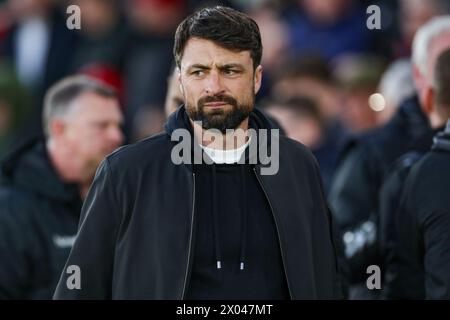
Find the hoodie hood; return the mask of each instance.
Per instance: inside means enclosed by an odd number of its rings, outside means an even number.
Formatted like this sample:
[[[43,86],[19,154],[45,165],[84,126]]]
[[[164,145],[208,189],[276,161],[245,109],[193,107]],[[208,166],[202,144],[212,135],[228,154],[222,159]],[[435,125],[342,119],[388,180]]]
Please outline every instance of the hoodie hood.
[[[450,152],[450,120],[449,120],[444,130],[436,134],[434,138],[434,143],[432,149],[433,150],[441,150],[445,151]]]
[[[70,202],[79,198],[79,193],[78,186],[74,184],[66,184],[62,182],[53,167],[50,160],[46,148],[44,139],[37,138],[28,141],[21,145],[5,157],[0,164],[0,185],[12,185],[39,195],[55,200],[66,202]]]
[[[222,248],[219,229],[220,222],[218,215],[217,171],[216,164],[209,158],[211,164],[209,167],[211,171],[211,184],[212,206],[211,211],[213,224],[212,228],[214,241],[214,253],[215,261],[211,264],[217,269],[222,269]],[[242,213],[240,211],[242,227],[240,231],[241,235],[241,247],[239,255],[239,270],[244,270],[246,257],[248,226],[247,227],[248,213],[247,184],[245,170],[245,165],[239,165],[240,175]],[[267,133],[266,137],[257,135],[251,137],[250,145],[256,143],[258,147],[264,143],[269,149],[271,136],[270,129],[278,129],[262,112],[255,108],[249,115],[249,128],[255,129],[256,133],[260,129],[266,129]],[[165,126],[165,130],[167,135],[171,136],[174,131],[181,128],[188,130],[193,138],[193,129],[184,106],[182,105],[179,109],[170,116]],[[245,163],[257,163],[259,153],[257,148],[248,147],[242,156],[245,157]],[[201,157],[203,153],[192,138],[191,145],[193,156],[195,158]],[[196,169],[195,164],[192,168],[195,175]],[[193,152],[198,149],[200,153]],[[263,141],[260,139],[268,139]],[[203,161],[198,162],[203,164]],[[204,156],[209,157],[205,154]]]
[[[249,144],[257,144],[257,146],[266,146],[270,151],[271,139],[270,129],[275,129],[282,131],[276,123],[269,118],[261,111],[256,108],[255,107],[249,116],[249,128],[254,129],[257,134],[261,128],[267,130],[267,135],[260,135],[252,136],[251,143]],[[184,105],[181,105],[175,112],[170,115],[164,126],[165,131],[167,135],[171,136],[176,129],[187,129],[193,138],[193,129]],[[252,147],[248,147],[248,152],[245,152],[246,162],[249,163],[260,163],[258,156],[261,156],[256,148]],[[192,139],[191,149],[193,152],[193,159],[199,159],[202,155],[203,152],[198,144],[194,143],[196,139]],[[206,154],[202,157],[210,159]],[[212,163],[211,158],[209,163]]]

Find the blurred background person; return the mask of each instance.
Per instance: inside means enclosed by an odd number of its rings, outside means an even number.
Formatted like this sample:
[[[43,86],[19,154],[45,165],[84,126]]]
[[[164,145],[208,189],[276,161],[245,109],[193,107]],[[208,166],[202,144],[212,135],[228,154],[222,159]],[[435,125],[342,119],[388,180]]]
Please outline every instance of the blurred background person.
[[[297,97],[290,100],[283,102],[272,101],[266,106],[264,110],[275,119],[283,127],[286,136],[299,142],[311,149],[316,149],[320,144],[324,134],[324,120],[315,102],[308,98],[304,97]]]
[[[154,121],[150,126],[158,129],[162,128],[164,116],[164,104],[167,90],[166,81],[172,70],[172,59],[173,37],[176,27],[187,12],[186,2],[182,0],[129,0],[126,9],[126,13],[132,29],[132,34],[127,54],[127,58],[124,68],[125,89],[127,96],[127,118],[126,123],[130,136],[137,137],[142,136],[134,131],[142,132],[141,121],[141,116],[151,114],[155,115]]]
[[[5,158],[0,167],[0,268],[0,299],[51,299],[76,234],[83,199],[86,195],[98,166],[105,156],[121,145],[123,138],[120,128],[123,120],[117,97],[113,90],[92,79],[82,76],[77,76],[64,79],[51,88],[46,97],[43,117],[46,139],[34,139],[19,147]]]
[[[263,110],[276,121],[284,131],[285,135],[290,138],[302,143],[310,149],[317,159],[321,170],[322,179],[324,183],[325,192],[327,192],[334,170],[334,163],[330,162],[330,157],[323,149],[323,145],[326,135],[326,130],[325,121],[315,101],[307,97],[303,97],[299,96],[286,101],[277,101],[277,100],[266,102]]]
[[[450,221],[450,199],[448,195],[448,182],[450,170],[450,122],[442,134],[437,136],[431,151],[424,156],[412,169],[407,179],[405,192],[398,215],[399,241],[398,251],[402,257],[403,265],[410,272],[399,274],[399,280],[403,284],[407,284],[407,291],[403,291],[411,299],[450,299],[450,279],[448,271],[450,267],[449,245]]]
[[[434,117],[430,117],[436,126],[440,126],[447,121],[447,125],[444,130],[436,135],[431,150],[416,164],[412,167],[405,184],[405,189],[396,219],[396,228],[398,232],[398,246],[396,251],[401,271],[407,271],[398,274],[397,283],[402,285],[400,292],[404,297],[414,299],[450,299],[450,279],[448,271],[450,266],[450,257],[448,248],[450,244],[450,206],[447,184],[450,170],[450,48],[439,56],[434,71],[432,89],[428,89],[425,101],[426,107]]]
[[[420,219],[419,224],[423,225],[420,232],[411,234],[410,226],[405,226],[403,220],[410,221],[416,218],[418,212],[423,212],[429,209],[427,204],[419,204],[413,211],[406,213],[402,212],[403,208],[399,210],[401,198],[404,190],[411,187],[406,181],[409,173],[422,156],[432,148],[434,139],[442,139],[444,145],[449,138],[445,134],[441,136],[440,132],[445,130],[445,124],[450,117],[450,49],[446,49],[438,58],[432,74],[432,86],[427,89],[424,107],[430,120],[433,131],[423,136],[415,142],[414,147],[407,153],[398,159],[388,178],[384,182],[380,192],[380,247],[384,260],[385,283],[384,297],[390,299],[425,299],[424,274],[422,256],[417,254],[416,248],[412,253],[407,251],[413,249],[400,237],[415,238],[420,234],[420,239],[424,239],[421,234],[430,230],[429,225],[424,223],[425,219]],[[429,269],[426,273],[431,274],[438,271],[435,266],[443,264],[437,268],[445,268],[446,264],[444,257],[448,246],[438,247],[436,245],[420,244],[424,247],[434,248],[429,261],[440,261],[441,263],[427,263]],[[416,194],[417,197],[429,196],[440,189],[439,184],[429,185],[429,189],[421,194]],[[429,292],[426,297],[444,297],[436,290],[431,289],[436,281],[429,280]],[[450,225],[443,225],[444,231],[450,234]],[[437,196],[431,203],[438,203],[441,199]],[[432,230],[428,237],[435,236]],[[443,277],[443,283],[450,285]],[[434,242],[439,243],[440,239],[436,238]],[[446,298],[450,297],[448,288]],[[417,257],[410,257],[411,253]],[[446,150],[440,147],[437,149]],[[426,171],[431,174],[430,170]]]
[[[323,135],[321,140],[320,147],[316,149],[316,156],[320,157],[322,162],[323,168],[321,168],[325,181],[326,191],[333,176],[340,151],[347,136],[347,128],[345,128],[342,116],[344,106],[342,96],[330,66],[324,59],[313,56],[304,56],[300,58],[286,61],[276,77],[271,92],[276,101],[284,101],[298,97],[305,97],[314,101],[323,121]]]
[[[419,29],[415,36],[413,44],[413,75],[417,96],[404,101],[392,119],[382,127],[351,139],[348,143],[334,178],[329,197],[330,206],[335,219],[341,230],[348,260],[350,261],[352,280],[351,297],[356,299],[369,298],[380,298],[380,292],[367,290],[366,282],[366,267],[373,264],[381,265],[383,260],[380,254],[377,233],[379,214],[378,202],[380,188],[396,159],[410,150],[416,140],[432,131],[430,124],[436,116],[427,107],[425,102],[429,88],[432,87],[432,71],[439,53],[450,47],[450,16],[441,16],[433,19]]]
[[[298,58],[293,58],[286,60],[278,70],[271,89],[271,93],[275,99],[289,99],[298,96],[305,96],[317,101],[320,110],[329,125],[334,126],[339,126],[340,116],[342,105],[340,93],[330,65],[326,60],[316,56],[309,55]]]

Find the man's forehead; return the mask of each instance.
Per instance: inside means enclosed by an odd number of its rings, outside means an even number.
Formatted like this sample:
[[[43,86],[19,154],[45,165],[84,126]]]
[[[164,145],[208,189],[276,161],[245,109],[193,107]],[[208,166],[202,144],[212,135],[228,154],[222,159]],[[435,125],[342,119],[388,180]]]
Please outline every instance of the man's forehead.
[[[188,68],[194,65],[217,66],[221,66],[231,64],[239,64],[245,67],[247,66],[252,66],[252,59],[250,55],[250,51],[236,51],[224,48],[209,40],[197,38],[190,38],[186,44],[181,61],[182,68]]]
[[[72,101],[70,111],[71,115],[79,114],[84,117],[87,117],[97,115],[108,117],[112,115],[116,116],[121,115],[120,106],[119,101],[114,97],[106,97],[96,93],[87,91],[80,94],[77,98]]]

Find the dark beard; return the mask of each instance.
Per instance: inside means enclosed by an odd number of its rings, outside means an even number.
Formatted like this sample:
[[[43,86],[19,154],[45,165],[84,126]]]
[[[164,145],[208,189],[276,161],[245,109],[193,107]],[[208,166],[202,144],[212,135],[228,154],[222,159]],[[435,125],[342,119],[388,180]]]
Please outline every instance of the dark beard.
[[[241,104],[239,105],[235,99],[226,95],[217,95],[213,96],[208,96],[200,99],[197,104],[197,108],[187,105],[186,106],[186,110],[192,121],[202,121],[202,128],[206,130],[213,129],[217,129],[223,134],[225,134],[227,129],[236,129],[249,115],[253,109],[254,101],[254,94],[252,97],[250,104]],[[208,113],[204,113],[204,103],[218,102],[222,101],[232,106],[231,110],[214,110]]]

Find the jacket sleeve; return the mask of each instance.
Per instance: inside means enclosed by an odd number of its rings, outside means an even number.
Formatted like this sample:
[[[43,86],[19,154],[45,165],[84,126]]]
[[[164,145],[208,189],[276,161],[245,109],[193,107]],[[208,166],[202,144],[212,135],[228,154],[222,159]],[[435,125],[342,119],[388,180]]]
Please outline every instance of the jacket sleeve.
[[[450,299],[450,240],[450,211],[447,207],[447,210],[435,211],[429,214],[423,224],[423,232],[425,251],[424,259],[425,275],[425,287],[427,299]]]
[[[314,160],[314,169],[316,180],[319,183],[321,203],[323,204],[322,209],[325,214],[328,227],[329,238],[332,252],[333,269],[332,274],[333,272],[333,299],[344,299],[347,295],[348,288],[347,277],[347,267],[345,259],[344,261],[343,248],[341,245],[339,231],[335,223],[331,212],[328,206],[324,193],[323,183],[319,166],[316,160]],[[315,251],[326,252],[322,248]],[[322,225],[324,221],[320,221],[319,224]],[[319,214],[314,216],[318,218]]]
[[[376,184],[373,178],[373,170],[363,147],[357,145],[350,150],[339,167],[335,175],[328,199],[331,211],[339,232],[340,237],[339,242],[343,249],[344,256],[349,284],[358,283],[365,280],[366,270],[367,266],[376,263],[377,259],[377,249],[376,228],[377,216],[374,210],[377,204],[377,191],[375,190]]]
[[[27,299],[27,289],[30,282],[30,270],[33,264],[33,257],[39,254],[39,249],[36,242],[32,238],[33,234],[32,223],[30,222],[29,215],[31,208],[26,206],[30,202],[25,199],[21,199],[7,191],[0,194],[0,300],[7,299]]]
[[[111,289],[116,238],[120,222],[121,209],[116,192],[116,187],[114,183],[108,159],[105,159],[99,167],[82,209],[77,237],[59,281],[53,299],[111,299],[112,295]]]
[[[373,183],[365,153],[361,146],[356,146],[350,150],[339,166],[335,174],[328,199],[334,217],[339,228],[343,230],[354,228],[362,222],[368,220],[375,205],[376,196],[374,196]]]

